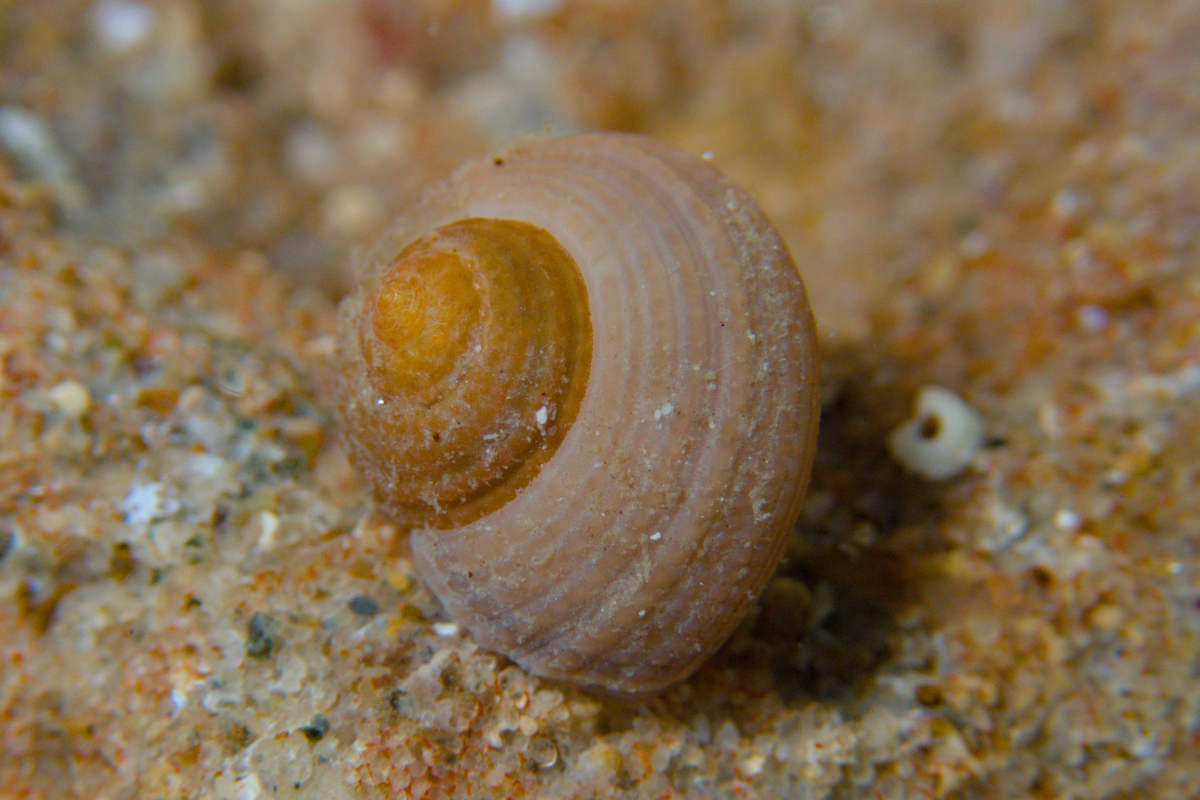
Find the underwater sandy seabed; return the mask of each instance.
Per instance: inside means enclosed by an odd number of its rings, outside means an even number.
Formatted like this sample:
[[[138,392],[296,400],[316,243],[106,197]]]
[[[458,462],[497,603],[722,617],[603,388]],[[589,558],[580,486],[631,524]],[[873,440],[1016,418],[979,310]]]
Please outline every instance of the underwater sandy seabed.
[[[251,2],[1,0],[0,18],[0,798],[721,797],[756,798],[1191,798],[1200,796],[1200,561],[1200,6],[1193,2],[758,2],[258,0]],[[354,246],[368,242],[433,178],[530,133],[609,128],[642,131],[711,158],[762,203],[801,265],[822,335],[822,433],[809,497],[785,558],[754,613],[715,658],[684,684],[642,700],[608,699],[537,679],[472,643],[426,591],[348,464],[328,405],[334,318]],[[925,384],[951,388],[982,415],[987,440],[963,476],[934,483],[903,472],[884,444]]]

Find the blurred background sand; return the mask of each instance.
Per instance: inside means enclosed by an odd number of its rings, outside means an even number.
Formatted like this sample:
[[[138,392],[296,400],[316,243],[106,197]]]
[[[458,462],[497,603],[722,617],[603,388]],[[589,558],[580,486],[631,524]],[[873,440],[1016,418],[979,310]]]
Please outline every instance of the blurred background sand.
[[[1200,360],[1200,8],[1194,2],[635,0],[0,0],[0,797],[103,798],[413,797],[1186,798],[1200,796]],[[603,698],[538,680],[475,646],[421,586],[391,528],[376,518],[332,428],[327,388],[336,302],[348,285],[350,257],[431,182],[466,160],[531,135],[596,129],[643,131],[710,158],[759,200],[792,249],[812,297],[823,347],[823,432],[810,497],[786,558],[755,612],[713,661],[680,687],[637,701]],[[987,441],[964,476],[935,484],[902,472],[884,442],[927,384],[952,389],[981,414]]]

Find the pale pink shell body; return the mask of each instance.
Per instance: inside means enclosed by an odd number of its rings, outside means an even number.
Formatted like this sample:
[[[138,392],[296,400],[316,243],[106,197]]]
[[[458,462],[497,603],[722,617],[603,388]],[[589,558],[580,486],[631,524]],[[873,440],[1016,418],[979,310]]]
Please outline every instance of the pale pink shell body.
[[[721,645],[769,580],[797,518],[814,451],[818,416],[815,332],[803,285],[784,244],[752,201],[711,166],[643,137],[592,135],[529,143],[501,157],[466,165],[399,222],[364,264],[367,282],[395,252],[423,233],[463,218],[517,220],[548,231],[576,262],[586,288],[593,334],[590,373],[578,415],[536,477],[500,509],[458,528],[411,530],[411,547],[416,570],[449,612],[485,647],[504,653],[533,673],[619,691],[652,691],[687,676]],[[342,384],[341,401],[370,406],[372,390],[351,372]],[[387,494],[388,466],[356,460],[381,494]],[[353,348],[344,330],[340,347]]]

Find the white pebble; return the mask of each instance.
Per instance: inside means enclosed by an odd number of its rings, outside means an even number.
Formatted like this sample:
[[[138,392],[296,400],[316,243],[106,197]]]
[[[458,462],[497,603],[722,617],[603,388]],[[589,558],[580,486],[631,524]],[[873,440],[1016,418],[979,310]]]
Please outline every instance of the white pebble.
[[[6,106],[0,109],[0,143],[12,151],[23,153],[47,149],[50,136],[49,131],[41,119],[30,112],[15,106]]]
[[[968,466],[983,443],[983,425],[978,413],[952,392],[941,387],[927,386],[920,390],[917,397],[915,416],[899,425],[888,437],[888,446],[893,457],[905,468],[932,480],[948,479],[960,473]]]
[[[557,9],[561,4],[561,0],[492,0],[492,11],[499,18],[517,18],[527,16],[531,16],[549,13]]]
[[[1082,521],[1079,515],[1075,512],[1068,509],[1061,509],[1056,514],[1054,520],[1055,524],[1060,530],[1069,531],[1078,529]]]
[[[754,777],[761,773],[766,761],[766,755],[762,753],[752,753],[742,760],[739,765],[740,770],[742,774],[748,777]]]
[[[314,185],[322,186],[332,183],[337,173],[340,162],[338,147],[332,136],[322,127],[315,123],[303,123],[288,133],[285,142],[285,157],[290,171],[294,176]]]
[[[449,637],[456,636],[459,632],[459,626],[454,623],[434,623],[433,628],[436,635],[440,637]]]
[[[260,526],[260,533],[257,544],[259,550],[265,552],[273,550],[276,544],[276,534],[279,528],[280,524],[278,516],[271,511],[265,510],[260,512],[259,516]]]
[[[262,793],[261,783],[256,773],[251,773],[244,776],[236,781],[236,789],[235,800],[258,800]]]
[[[96,35],[101,45],[110,52],[118,53],[130,50],[145,42],[155,24],[155,10],[143,3],[120,0],[102,0],[96,5],[93,20]]]
[[[66,168],[62,157],[54,141],[50,128],[40,116],[16,106],[0,106],[0,145],[10,152],[24,168],[43,180],[52,180],[62,175]]]
[[[91,397],[89,390],[83,385],[77,381],[68,379],[61,382],[49,389],[47,395],[50,402],[60,410],[64,416],[73,419],[79,419],[90,409]]]
[[[179,502],[167,494],[167,490],[161,483],[154,482],[146,484],[133,486],[122,504],[122,509],[127,523],[136,528],[144,528],[152,522],[171,517],[179,508]]]
[[[996,494],[992,494],[985,503],[982,518],[983,524],[977,532],[975,542],[977,549],[989,553],[998,553],[1006,550],[1025,534],[1029,526],[1028,518],[1023,511]]]
[[[327,194],[322,201],[320,212],[324,229],[336,235],[351,236],[359,235],[368,230],[382,217],[384,210],[376,192],[368,186],[358,184],[336,187]]]

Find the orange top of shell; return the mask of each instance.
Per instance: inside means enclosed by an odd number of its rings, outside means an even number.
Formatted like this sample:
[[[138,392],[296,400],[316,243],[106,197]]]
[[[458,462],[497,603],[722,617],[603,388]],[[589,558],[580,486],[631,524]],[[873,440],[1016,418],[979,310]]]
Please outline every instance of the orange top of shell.
[[[401,523],[438,528],[463,526],[502,506],[527,485],[558,447],[578,412],[591,366],[592,334],[585,284],[571,256],[545,231],[531,224],[508,220],[470,218],[446,225],[404,247],[368,293],[359,312],[359,343],[372,387],[380,394],[375,403],[390,407],[365,445],[373,458],[394,468],[393,482],[381,498]]]

